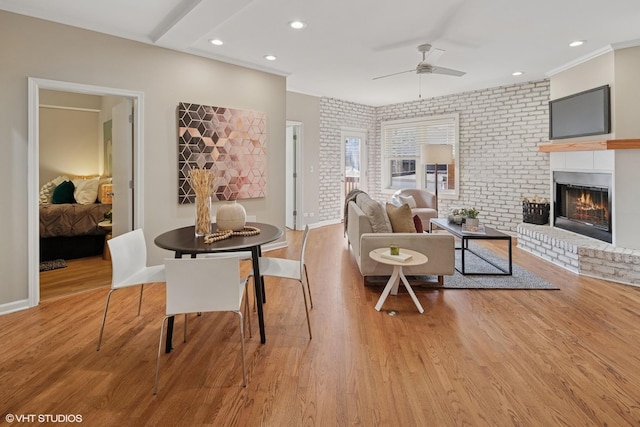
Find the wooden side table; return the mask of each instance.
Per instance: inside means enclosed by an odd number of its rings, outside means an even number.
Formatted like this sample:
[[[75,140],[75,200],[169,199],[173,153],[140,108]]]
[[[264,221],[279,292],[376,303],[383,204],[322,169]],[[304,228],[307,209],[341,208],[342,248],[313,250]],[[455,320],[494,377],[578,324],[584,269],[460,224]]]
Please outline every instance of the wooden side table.
[[[98,226],[108,232],[105,236],[103,252],[103,260],[111,260],[111,258],[109,248],[107,243],[112,237],[112,222],[108,220],[98,222]]]
[[[408,282],[402,270],[403,266],[414,266],[423,264],[428,262],[428,258],[423,254],[412,250],[400,248],[400,253],[403,254],[411,255],[411,258],[405,261],[398,259],[390,259],[382,256],[383,253],[389,253],[389,248],[380,248],[372,250],[369,254],[370,258],[378,262],[394,266],[392,274],[379,299],[375,307],[377,311],[381,310],[383,304],[390,293],[396,295],[401,280],[421,314],[424,310]]]

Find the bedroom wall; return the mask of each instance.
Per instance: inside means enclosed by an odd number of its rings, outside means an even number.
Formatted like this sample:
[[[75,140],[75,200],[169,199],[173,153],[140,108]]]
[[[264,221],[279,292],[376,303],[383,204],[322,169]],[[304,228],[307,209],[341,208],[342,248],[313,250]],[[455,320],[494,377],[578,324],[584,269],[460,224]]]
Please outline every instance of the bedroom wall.
[[[9,201],[0,207],[0,221],[8,226],[0,243],[0,313],[22,307],[28,297],[27,196],[28,103],[27,78],[34,77],[143,92],[144,96],[144,166],[144,227],[151,263],[158,263],[171,254],[153,245],[153,238],[168,229],[193,224],[193,205],[177,205],[177,104],[182,101],[266,112],[267,118],[267,185],[266,198],[242,201],[249,215],[255,215],[258,220],[284,227],[284,195],[278,190],[284,186],[286,83],[285,77],[249,69],[204,58],[6,12],[0,12],[0,54],[3,64],[0,74],[0,138],[4,153],[0,158],[0,179],[6,188],[5,199]]]
[[[98,112],[73,110],[51,107],[40,107],[40,143],[39,147],[40,167],[39,185],[42,185],[60,175],[94,175],[99,174],[99,153]]]

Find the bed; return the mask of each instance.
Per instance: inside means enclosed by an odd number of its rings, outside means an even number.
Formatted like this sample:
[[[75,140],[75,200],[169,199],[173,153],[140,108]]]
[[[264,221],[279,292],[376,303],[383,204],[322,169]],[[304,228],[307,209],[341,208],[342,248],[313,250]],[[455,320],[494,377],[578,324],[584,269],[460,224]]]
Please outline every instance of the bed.
[[[100,183],[99,178],[89,179],[65,179],[55,179],[51,191],[45,193],[41,190],[41,201],[39,209],[40,261],[45,261],[57,259],[71,259],[99,255],[103,252],[105,235],[109,232],[97,225],[104,220],[107,213],[111,211],[111,200],[104,197],[98,197],[98,191],[106,182]]]

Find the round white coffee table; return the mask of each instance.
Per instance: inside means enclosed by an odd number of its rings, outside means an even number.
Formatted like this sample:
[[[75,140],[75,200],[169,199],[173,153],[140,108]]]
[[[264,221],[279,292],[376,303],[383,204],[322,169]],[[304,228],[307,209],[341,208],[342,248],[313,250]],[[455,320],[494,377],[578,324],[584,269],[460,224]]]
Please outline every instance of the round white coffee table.
[[[421,314],[424,310],[408,282],[403,272],[403,267],[420,265],[428,262],[428,258],[423,254],[412,250],[400,248],[400,255],[409,255],[412,257],[404,261],[401,259],[393,259],[383,256],[383,254],[389,254],[389,248],[380,248],[372,250],[369,254],[370,258],[380,263],[394,266],[392,274],[379,299],[375,307],[377,311],[381,310],[383,304],[390,293],[396,295],[401,280]]]

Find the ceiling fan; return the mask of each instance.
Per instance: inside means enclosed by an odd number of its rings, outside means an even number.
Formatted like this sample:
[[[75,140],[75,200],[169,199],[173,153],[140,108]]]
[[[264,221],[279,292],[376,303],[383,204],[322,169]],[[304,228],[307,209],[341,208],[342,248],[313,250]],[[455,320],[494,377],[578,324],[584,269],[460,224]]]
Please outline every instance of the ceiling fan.
[[[433,65],[437,60],[445,51],[441,49],[434,48],[429,44],[423,44],[418,46],[418,51],[422,53],[422,61],[417,65],[415,69],[399,72],[373,78],[374,80],[411,72],[415,72],[418,74],[439,74],[455,76],[464,76],[465,72]]]

